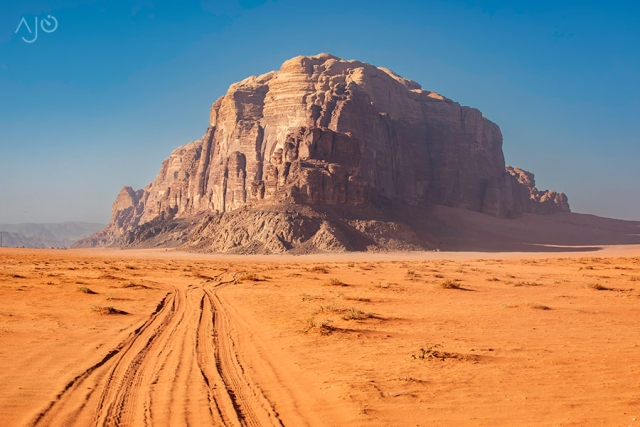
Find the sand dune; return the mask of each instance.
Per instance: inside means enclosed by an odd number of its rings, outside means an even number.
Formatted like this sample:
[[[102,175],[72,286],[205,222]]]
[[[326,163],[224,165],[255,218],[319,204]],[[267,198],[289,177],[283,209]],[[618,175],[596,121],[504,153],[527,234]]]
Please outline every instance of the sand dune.
[[[220,425],[251,426],[566,425],[633,425],[640,416],[639,348],[640,246],[604,246],[596,253],[451,253],[367,254],[255,257],[197,255],[159,250],[133,251],[101,250],[67,251],[0,249],[0,417],[3,425],[22,426],[153,426]]]

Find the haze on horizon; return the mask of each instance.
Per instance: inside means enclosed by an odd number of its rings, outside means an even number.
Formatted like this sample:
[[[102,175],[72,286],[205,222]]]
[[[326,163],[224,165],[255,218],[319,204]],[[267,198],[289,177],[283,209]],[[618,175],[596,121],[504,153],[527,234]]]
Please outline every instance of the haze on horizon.
[[[507,164],[535,172],[538,188],[566,192],[573,211],[640,221],[640,136],[640,123],[636,117],[640,104],[640,28],[640,5],[565,1],[562,5],[524,0],[514,7],[505,1],[442,1],[353,2],[322,1],[322,8],[310,2],[287,0],[166,2],[150,0],[131,2],[52,0],[0,5],[0,223],[83,221],[107,223],[113,201],[124,184],[139,189],[151,182],[171,150],[201,137],[207,128],[210,105],[234,82],[278,68],[282,62],[294,56],[324,52],[385,67],[459,103],[477,108],[502,129]],[[35,42],[24,43],[24,32],[14,32],[23,17],[29,23],[54,15],[60,25],[51,33],[41,32]]]

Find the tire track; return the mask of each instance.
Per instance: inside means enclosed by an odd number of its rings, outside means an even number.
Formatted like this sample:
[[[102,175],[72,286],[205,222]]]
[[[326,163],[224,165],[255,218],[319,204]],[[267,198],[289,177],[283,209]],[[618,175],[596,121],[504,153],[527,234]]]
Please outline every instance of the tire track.
[[[229,318],[220,300],[214,291],[206,290],[206,294],[214,310],[214,329],[215,333],[214,337],[216,356],[216,366],[227,388],[230,397],[233,403],[235,411],[239,419],[240,425],[253,427],[268,426],[283,426],[273,405],[265,396],[261,389],[251,381],[246,374],[236,350]]]
[[[277,413],[260,388],[248,377],[236,348],[233,327],[216,290],[235,281],[235,275],[223,272],[197,286],[175,288],[168,293],[144,324],[135,330],[115,349],[110,352],[100,361],[73,379],[30,425],[35,426],[98,426],[102,427],[149,426],[202,426],[206,425],[244,427],[283,426]]]

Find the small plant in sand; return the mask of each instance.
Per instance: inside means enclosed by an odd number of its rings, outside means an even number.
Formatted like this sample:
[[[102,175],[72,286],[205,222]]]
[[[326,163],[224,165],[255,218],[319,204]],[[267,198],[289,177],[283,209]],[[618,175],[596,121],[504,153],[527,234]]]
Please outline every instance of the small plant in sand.
[[[254,273],[244,273],[237,279],[240,281],[260,281],[262,280],[259,276]]]
[[[451,280],[444,280],[446,281],[440,283],[440,287],[444,289],[461,289],[461,285]]]
[[[315,320],[315,313],[308,318],[306,322],[306,326],[302,332],[307,333],[313,330],[317,330],[320,335],[329,335],[336,329],[330,326],[331,320],[329,319],[322,319],[318,324]]]
[[[600,284],[592,282],[586,284],[586,287],[593,290],[599,290],[597,291],[607,290],[611,290],[611,289]]]
[[[78,291],[87,294],[95,294],[97,293],[93,291],[87,287],[83,286],[81,286],[77,288]]]
[[[317,273],[328,274],[329,272],[329,271],[326,266],[320,265],[315,265],[317,266],[313,266],[309,271],[313,273]]]
[[[447,359],[451,359],[476,363],[480,362],[479,361],[479,356],[472,354],[463,354],[454,352],[450,352],[439,350],[442,346],[438,344],[425,348],[421,348],[417,354],[412,354],[411,358],[415,360],[437,360],[444,361]]]
[[[513,283],[513,286],[517,287],[528,286],[539,286],[539,284],[535,282],[520,281]]]
[[[357,297],[348,296],[344,297],[345,300],[349,300],[363,302],[371,302],[370,298],[362,297]]]
[[[543,305],[529,302],[525,304],[525,305],[530,308],[544,310],[550,310],[550,307]]]
[[[148,289],[150,288],[146,286],[141,284],[137,284],[133,282],[129,282],[129,283],[122,284],[121,287],[127,289],[127,288],[144,289]]]
[[[94,305],[94,306],[91,307],[91,311],[101,314],[109,315],[116,314],[127,314],[126,312],[116,309],[112,306],[108,306],[104,307]]]
[[[335,278],[331,278],[328,284],[332,286],[348,286],[348,285],[339,279]]]
[[[301,295],[302,299],[302,301],[312,301],[320,299],[322,299],[322,297],[310,295],[305,293]]]
[[[636,276],[632,276],[628,279],[631,281],[640,281],[640,277]]]
[[[373,314],[364,312],[353,307],[344,310],[340,310],[342,311],[342,318],[345,320],[362,320],[373,317]]]

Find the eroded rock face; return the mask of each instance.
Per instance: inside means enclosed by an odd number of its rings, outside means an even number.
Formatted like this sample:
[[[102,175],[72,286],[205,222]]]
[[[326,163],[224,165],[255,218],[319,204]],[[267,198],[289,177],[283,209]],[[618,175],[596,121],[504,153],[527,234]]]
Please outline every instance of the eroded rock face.
[[[460,207],[500,217],[518,217],[522,212],[547,213],[570,210],[563,193],[537,191],[533,182],[533,175],[516,168],[505,168],[500,128],[473,108],[465,107],[398,75],[387,69],[356,61],[345,61],[326,53],[312,57],[298,56],[285,62],[280,69],[257,77],[253,76],[234,84],[212,105],[209,127],[203,138],[175,150],[163,164],[155,181],[138,193],[125,186],[114,204],[111,228],[121,231],[159,219],[168,220],[201,214],[230,212],[247,205],[286,203],[356,207],[375,199],[399,201],[412,205],[426,203]]]

